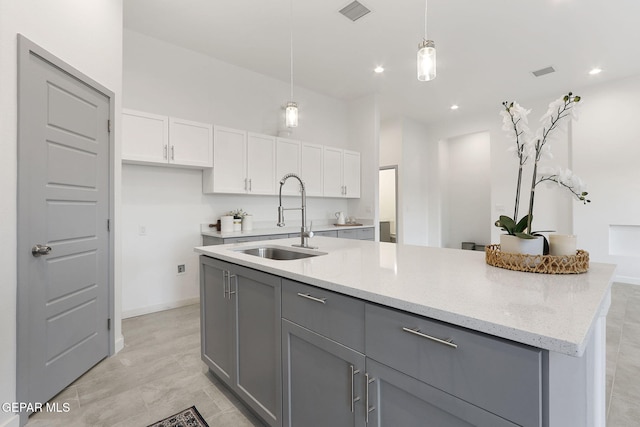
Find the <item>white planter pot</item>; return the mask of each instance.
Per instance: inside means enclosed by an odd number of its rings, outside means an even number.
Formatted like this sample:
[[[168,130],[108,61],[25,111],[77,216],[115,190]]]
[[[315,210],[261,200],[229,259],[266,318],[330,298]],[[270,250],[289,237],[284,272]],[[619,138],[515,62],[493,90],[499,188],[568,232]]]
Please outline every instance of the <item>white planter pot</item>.
[[[534,239],[523,239],[516,236],[508,235],[500,235],[500,250],[505,253],[515,253],[533,255],[543,255],[544,241],[543,237],[537,237]]]
[[[242,220],[242,231],[251,231],[253,228],[253,219],[252,215],[245,215],[243,219]]]

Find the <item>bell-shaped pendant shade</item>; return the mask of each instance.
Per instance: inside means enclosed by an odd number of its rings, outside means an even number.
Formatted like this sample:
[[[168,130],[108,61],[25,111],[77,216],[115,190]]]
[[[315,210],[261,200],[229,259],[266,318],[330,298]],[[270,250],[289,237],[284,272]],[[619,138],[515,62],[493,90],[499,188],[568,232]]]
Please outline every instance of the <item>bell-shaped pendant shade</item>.
[[[419,81],[429,81],[435,79],[436,75],[436,50],[434,41],[430,40],[423,40],[423,42],[419,44],[419,49],[417,55],[417,77]]]
[[[293,102],[288,102],[285,111],[285,121],[286,127],[291,128],[298,126],[298,108],[297,103]]]

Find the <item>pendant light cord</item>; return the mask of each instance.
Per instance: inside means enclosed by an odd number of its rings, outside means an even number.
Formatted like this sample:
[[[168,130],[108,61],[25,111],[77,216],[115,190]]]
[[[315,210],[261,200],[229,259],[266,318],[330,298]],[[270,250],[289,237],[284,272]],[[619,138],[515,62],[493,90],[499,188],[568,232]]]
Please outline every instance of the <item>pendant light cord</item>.
[[[290,3],[290,80],[291,84],[290,91],[290,101],[294,102],[293,101],[293,0],[291,0]]]
[[[427,40],[427,4],[428,0],[425,0],[425,4],[424,23],[424,40]]]

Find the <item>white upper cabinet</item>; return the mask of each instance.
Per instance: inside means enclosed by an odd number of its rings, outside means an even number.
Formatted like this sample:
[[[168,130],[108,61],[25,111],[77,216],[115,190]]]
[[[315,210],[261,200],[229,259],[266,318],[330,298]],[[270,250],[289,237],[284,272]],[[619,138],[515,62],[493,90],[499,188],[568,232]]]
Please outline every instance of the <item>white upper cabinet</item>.
[[[247,140],[247,174],[248,192],[252,194],[276,194],[276,138],[272,136],[253,133],[249,132]]]
[[[276,138],[268,135],[263,135],[214,125],[214,168],[203,170],[203,193],[263,194],[275,194],[275,178]]]
[[[232,129],[215,125],[214,128],[214,162],[213,169],[207,169],[203,171],[203,192],[208,193],[245,193],[247,188],[246,175],[247,132],[243,130]]]
[[[361,180],[360,176],[361,170],[361,162],[360,153],[346,150],[343,150],[343,176],[344,196],[348,198],[360,198],[361,188]]]
[[[361,167],[360,162],[360,153],[352,151],[324,146],[324,191],[323,193],[325,197],[335,197],[360,198],[360,171]]]
[[[164,164],[168,163],[168,140],[169,136],[168,127],[168,117],[149,113],[123,109],[122,116],[122,160],[131,162],[160,163]]]
[[[301,170],[300,166],[301,158],[301,141],[277,137],[276,140],[276,181],[279,192],[279,182],[286,174],[293,173],[300,176]],[[295,179],[288,179],[282,189],[282,195],[300,195],[300,187],[299,182]]]
[[[324,163],[324,175],[323,179],[324,183],[324,191],[323,193],[325,197],[344,197],[343,184],[343,176],[342,178],[343,168],[342,160],[343,154],[343,150],[341,149],[325,146],[323,151]]]
[[[212,125],[132,110],[124,109],[122,116],[123,135],[122,152],[122,162],[145,164],[145,163],[204,168],[212,167],[213,161],[213,138]]]
[[[169,117],[169,163],[197,167],[208,168],[213,166],[213,132],[212,125],[181,119]]]
[[[301,146],[301,177],[305,183],[306,191],[306,196],[323,196],[323,178],[324,174],[323,149],[322,145],[303,142]]]

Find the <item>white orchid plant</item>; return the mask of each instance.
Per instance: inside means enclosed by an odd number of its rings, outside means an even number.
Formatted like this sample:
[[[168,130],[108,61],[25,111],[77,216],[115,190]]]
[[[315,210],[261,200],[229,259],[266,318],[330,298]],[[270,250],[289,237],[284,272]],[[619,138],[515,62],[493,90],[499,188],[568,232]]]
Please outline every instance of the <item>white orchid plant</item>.
[[[575,198],[585,204],[591,202],[586,198],[587,194],[583,181],[568,169],[558,168],[539,168],[539,162],[543,156],[551,157],[550,144],[553,131],[565,127],[568,120],[576,118],[576,105],[580,102],[581,97],[570,93],[550,103],[547,111],[540,119],[542,126],[534,133],[528,128],[528,115],[531,111],[524,108],[515,102],[503,102],[504,109],[499,112],[503,119],[503,128],[516,144],[509,149],[517,155],[519,162],[513,218],[502,214],[495,225],[501,228],[509,234],[528,239],[536,238],[540,231],[535,232],[531,229],[536,187],[543,182],[556,183],[559,187],[567,189]],[[518,221],[520,193],[523,171],[523,167],[530,161],[534,161],[531,184],[528,213]]]

